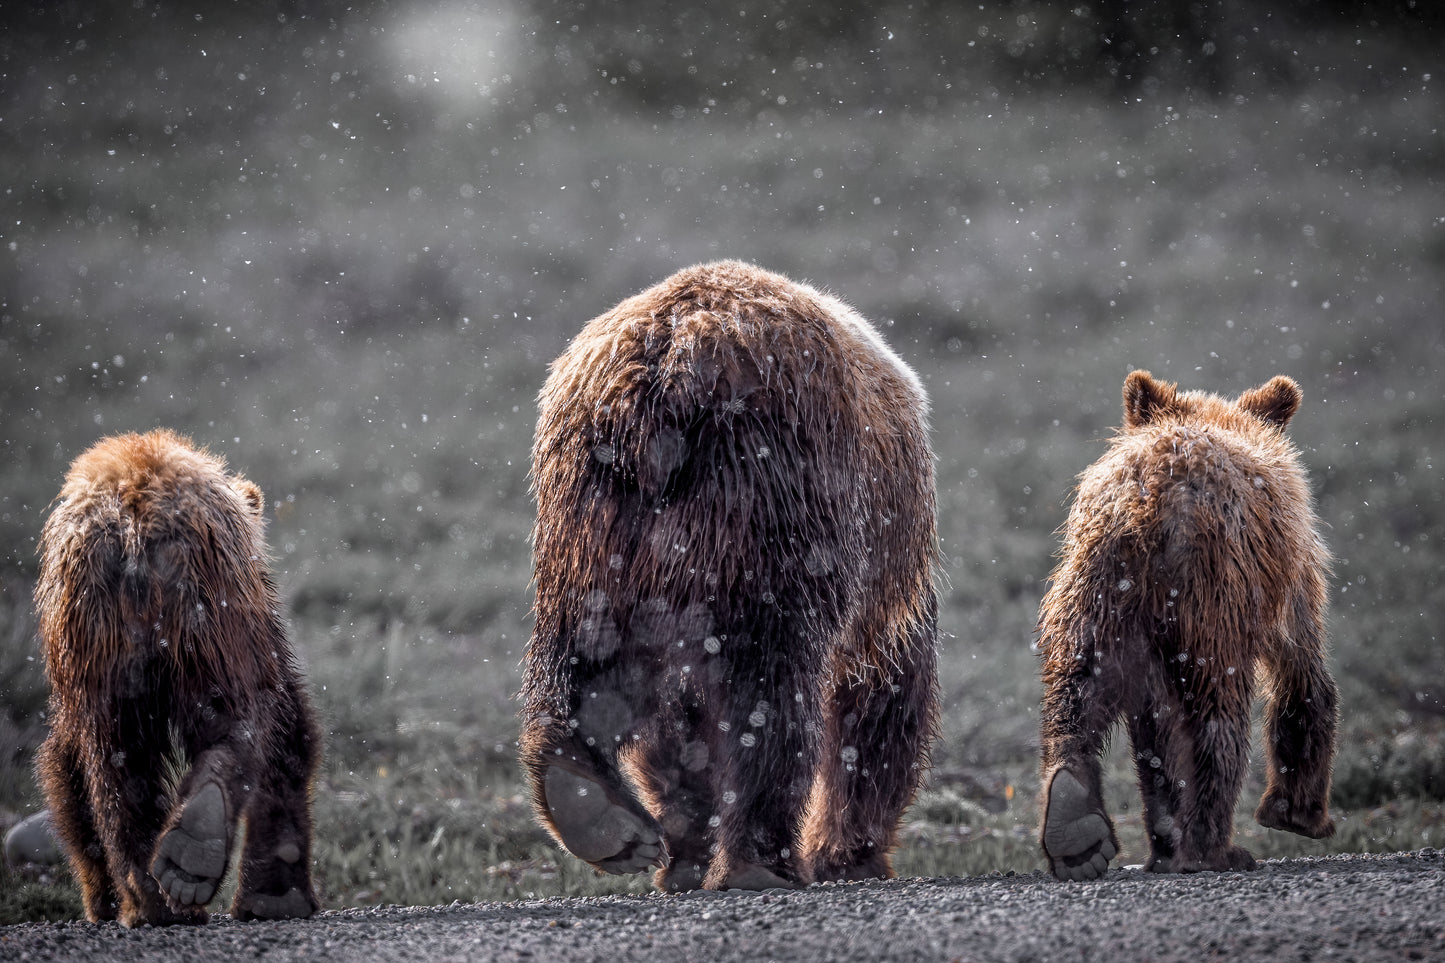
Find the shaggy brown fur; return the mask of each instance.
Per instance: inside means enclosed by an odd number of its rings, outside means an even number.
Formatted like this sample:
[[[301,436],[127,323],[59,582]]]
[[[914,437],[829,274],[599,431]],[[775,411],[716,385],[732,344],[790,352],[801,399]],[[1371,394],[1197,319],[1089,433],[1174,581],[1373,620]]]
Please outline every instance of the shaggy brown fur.
[[[837,300],[747,264],[723,262],[686,269],[590,322],[555,363],[543,391],[534,450],[536,625],[526,657],[522,753],[539,818],[572,853],[611,873],[658,867],[658,888],[757,888],[888,875],[898,819],[916,791],[936,725],[935,493],[924,393],[917,379],[861,317]]]
[[[246,821],[246,839],[232,913],[240,919],[309,916],[317,906],[310,879],[310,785],[318,760],[318,733],[282,623],[275,589],[267,570],[261,491],[177,434],[162,430],[106,438],[75,460],[44,531],[36,597],[46,669],[51,683],[50,733],[39,754],[37,772],[83,896],[86,915],[93,921],[118,918],[127,925],[201,922],[228,864],[236,821]],[[172,791],[164,772],[179,751],[190,765]]]
[[[1305,474],[1284,430],[1302,397],[1296,382],[1280,376],[1232,401],[1201,392],[1184,392],[1135,370],[1123,385],[1125,423],[1102,458],[1083,473],[1065,531],[1062,556],[1040,610],[1043,665],[1043,846],[1059,878],[1091,878],[1103,874],[1118,845],[1101,799],[1098,755],[1118,715],[1126,718],[1143,795],[1153,871],[1252,869],[1252,855],[1231,843],[1233,810],[1245,774],[1256,666],[1262,673],[1268,704],[1265,727],[1269,785],[1254,817],[1263,825],[1318,838],[1334,833],[1327,806],[1337,718],[1337,689],[1326,667],[1324,614],[1329,556],[1320,538]]]

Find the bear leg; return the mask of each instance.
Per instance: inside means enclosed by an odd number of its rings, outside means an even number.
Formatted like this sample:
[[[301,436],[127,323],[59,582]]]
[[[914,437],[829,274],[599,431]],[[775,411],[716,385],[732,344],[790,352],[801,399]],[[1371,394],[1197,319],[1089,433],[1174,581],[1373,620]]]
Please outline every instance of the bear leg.
[[[781,599],[750,620],[754,633],[730,631],[728,637],[740,643],[718,658],[726,659],[732,686],[718,696],[718,717],[710,732],[713,757],[720,761],[714,768],[714,798],[717,802],[714,855],[703,884],[706,889],[761,889],[807,885],[809,868],[800,850],[804,816],[817,763],[821,708],[818,703],[820,659],[803,656],[769,657],[773,640],[800,636],[797,625],[789,626],[779,612],[786,603]],[[740,642],[750,637],[758,641],[751,645]]]
[[[119,913],[120,900],[108,866],[104,847],[96,826],[84,772],[76,746],[52,731],[38,751],[36,769],[58,835],[64,846],[70,867],[80,888],[86,917],[93,923],[116,919]]]
[[[883,647],[896,656],[897,667],[853,666],[836,674],[844,680],[833,688],[824,707],[825,734],[804,833],[804,851],[809,855],[814,881],[890,878],[894,875],[891,859],[901,815],[915,796],[927,764],[927,753],[937,727],[938,706],[933,600],[930,595],[928,622],[915,628],[911,637]]]
[[[525,772],[537,818],[566,850],[604,873],[626,874],[669,865],[663,830],[624,781],[618,763],[619,748],[641,742],[640,724],[654,716],[655,696],[635,666],[610,660],[565,657],[570,648],[556,643],[547,646],[535,637],[529,645],[531,653],[548,652],[553,657],[546,661],[531,654],[523,693],[527,703],[519,741],[519,760]]]
[[[278,719],[273,724],[274,737],[262,743],[280,748],[273,758],[258,758],[257,790],[249,796],[242,815],[247,825],[240,866],[238,884],[230,913],[238,920],[308,918],[320,907],[311,880],[312,819],[310,809],[310,790],[319,761],[319,737],[314,717],[295,679],[289,681]]]
[[[656,723],[642,732],[635,751],[620,754],[620,762],[650,811],[656,816],[663,830],[669,864],[654,873],[654,885],[661,892],[682,892],[701,888],[711,863],[713,835],[709,821],[717,807],[708,768],[713,754],[706,735],[706,716],[701,704],[684,696],[676,707],[663,707]]]
[[[1128,728],[1144,809],[1144,820],[1150,851],[1146,869],[1153,871],[1165,869],[1171,864],[1182,838],[1179,816],[1183,808],[1178,781],[1168,775],[1178,769],[1177,762],[1166,760],[1168,750],[1160,736],[1160,718],[1166,720],[1178,709],[1166,702],[1148,702],[1128,717]]]
[[[1246,672],[1228,676],[1209,663],[1186,662],[1174,670],[1171,694],[1146,706],[1143,713],[1153,726],[1136,728],[1135,749],[1150,827],[1151,857],[1146,868],[1153,872],[1232,871],[1255,869],[1256,863],[1250,852],[1232,844],[1234,809],[1247,767],[1250,720],[1250,683]],[[1145,767],[1154,770],[1153,759],[1161,760],[1156,772],[1145,778]],[[1147,762],[1139,757],[1152,752]],[[1152,734],[1152,746],[1145,739]]]
[[[166,793],[160,762],[172,750],[165,720],[152,716],[151,706],[122,702],[115,707],[110,728],[95,723],[87,728],[96,735],[87,755],[86,781],[96,834],[102,843],[119,905],[116,917],[124,926],[190,924],[204,923],[210,918],[202,906],[170,907],[149,870],[156,841],[166,817],[163,803]]]
[[[1254,817],[1260,825],[1318,839],[1332,837],[1336,828],[1327,808],[1338,718],[1338,690],[1323,661],[1323,631],[1315,618],[1300,618],[1293,635],[1297,645],[1276,644],[1273,653],[1263,661],[1270,680],[1264,730],[1268,782]]]
[[[1053,874],[1061,880],[1087,880],[1101,877],[1120,848],[1114,829],[1103,805],[1099,756],[1118,713],[1125,688],[1116,667],[1100,665],[1097,675],[1093,658],[1057,659],[1051,654],[1046,658],[1041,719],[1043,813],[1039,838]],[[1046,637],[1040,643],[1046,653],[1064,648],[1061,644],[1049,644]]]

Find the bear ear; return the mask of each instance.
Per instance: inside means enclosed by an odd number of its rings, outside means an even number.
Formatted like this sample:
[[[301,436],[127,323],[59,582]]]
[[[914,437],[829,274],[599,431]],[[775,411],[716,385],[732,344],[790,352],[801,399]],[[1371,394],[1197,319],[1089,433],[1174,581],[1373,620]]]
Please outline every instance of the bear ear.
[[[1293,379],[1283,376],[1277,376],[1261,387],[1244,392],[1239,399],[1237,406],[1270,424],[1283,429],[1298,409],[1302,398],[1301,389]]]
[[[260,517],[264,512],[264,496],[258,486],[244,478],[237,478],[232,480],[232,486],[248,505],[252,513]]]
[[[1177,393],[1175,385],[1157,380],[1146,370],[1136,370],[1127,377],[1123,387],[1124,425],[1129,428],[1141,427],[1156,419],[1162,411],[1175,403]]]

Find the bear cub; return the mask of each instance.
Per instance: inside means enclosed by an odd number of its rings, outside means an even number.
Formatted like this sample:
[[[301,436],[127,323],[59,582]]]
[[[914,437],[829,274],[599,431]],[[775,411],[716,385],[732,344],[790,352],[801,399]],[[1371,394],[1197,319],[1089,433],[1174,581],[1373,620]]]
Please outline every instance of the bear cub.
[[[92,922],[118,918],[126,926],[201,923],[227,869],[238,822],[247,827],[232,914],[238,919],[307,917],[318,908],[310,877],[312,780],[318,763],[319,734],[282,621],[267,563],[261,490],[179,435],[160,430],[103,439],[75,460],[43,532],[36,600],[46,672],[51,683],[50,732],[38,755],[37,774]]]
[[[1232,400],[1176,387],[1135,370],[1123,385],[1124,422],[1101,459],[1082,473],[1064,533],[1061,557],[1041,606],[1039,625],[1043,681],[1041,843],[1054,875],[1063,880],[1103,876],[1119,845],[1101,797],[1099,755],[1117,718],[1125,718],[1141,788],[1150,852],[1146,868],[1156,872],[1252,869],[1254,856],[1232,843],[1232,816],[1246,770],[1256,672],[1267,704],[1264,730],[1269,782],[1254,817],[1262,825],[1320,839],[1334,833],[1328,802],[1337,721],[1337,690],[1325,661],[1326,578],[1330,564],[1297,450],[1283,432],[1302,400],[1298,384],[1281,376]]]

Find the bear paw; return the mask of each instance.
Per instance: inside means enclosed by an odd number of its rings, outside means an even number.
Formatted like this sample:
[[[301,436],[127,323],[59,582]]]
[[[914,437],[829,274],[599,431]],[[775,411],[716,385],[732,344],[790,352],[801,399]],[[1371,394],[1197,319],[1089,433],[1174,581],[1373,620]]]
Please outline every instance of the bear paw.
[[[204,906],[212,898],[227,868],[230,839],[225,796],[220,786],[213,782],[206,784],[186,802],[179,819],[165,832],[157,843],[151,871],[169,905],[177,910]]]
[[[1335,826],[1324,805],[1317,804],[1309,807],[1292,806],[1288,798],[1282,794],[1270,792],[1262,798],[1253,818],[1263,827],[1286,831],[1314,839],[1329,838],[1335,834]]]
[[[1106,815],[1092,803],[1086,788],[1070,771],[1060,768],[1049,782],[1043,832],[1043,845],[1054,875],[1061,880],[1087,880],[1102,877],[1108,869],[1109,861],[1118,853],[1112,828]]]
[[[762,865],[755,863],[745,862],[731,867],[725,878],[714,884],[710,879],[707,888],[721,890],[745,890],[758,891],[772,889],[793,889],[798,888],[797,884],[788,880]]]
[[[608,873],[623,874],[640,872],[650,868],[665,868],[668,864],[666,848],[660,829],[650,818],[645,821],[632,811],[610,801],[603,784],[553,765],[545,774],[544,783],[547,807],[560,840],[574,856]]]
[[[311,894],[293,886],[284,894],[276,895],[254,892],[238,895],[232,909],[232,916],[243,921],[256,919],[265,920],[304,919],[314,914],[319,906]]]
[[[1170,858],[1152,857],[1145,866],[1146,872],[1157,873],[1187,873],[1204,872],[1251,871],[1257,868],[1258,864],[1252,853],[1243,847],[1235,846],[1228,846],[1207,857],[1192,858],[1186,855],[1176,855]]]

